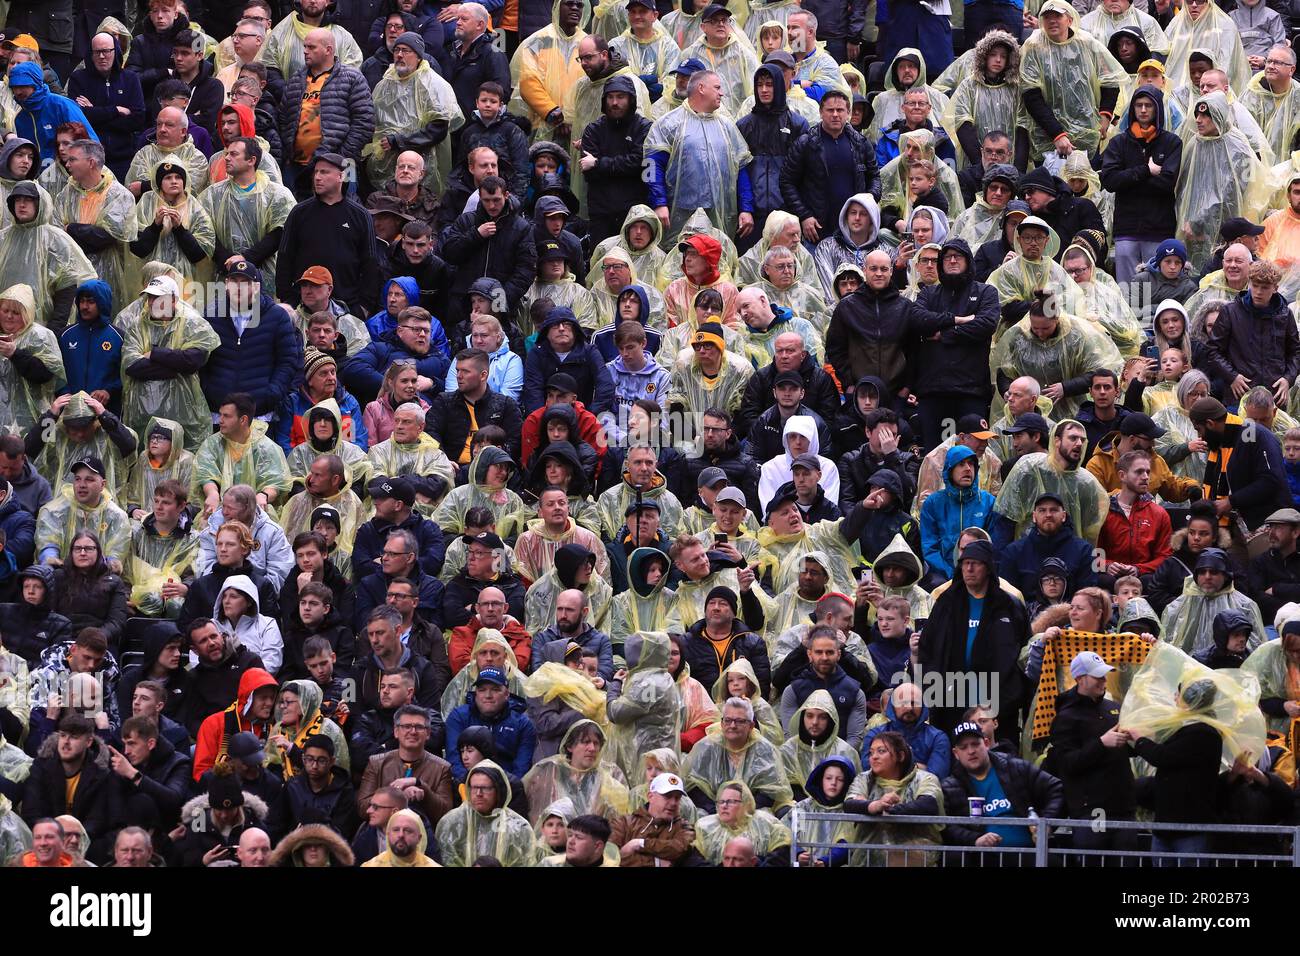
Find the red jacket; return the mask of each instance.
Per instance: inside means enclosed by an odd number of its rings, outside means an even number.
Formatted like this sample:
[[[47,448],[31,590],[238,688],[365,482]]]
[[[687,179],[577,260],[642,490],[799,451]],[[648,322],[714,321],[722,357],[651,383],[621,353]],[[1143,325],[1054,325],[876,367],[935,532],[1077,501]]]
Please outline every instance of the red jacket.
[[[575,400],[572,405],[577,415],[580,438],[596,451],[599,463],[603,463],[607,447],[604,430],[593,413],[587,410],[582,402]],[[546,410],[546,406],[535,410],[524,420],[521,431],[521,448],[520,467],[523,468],[540,446],[540,424],[542,416]]]
[[[262,740],[266,740],[270,727],[270,721],[254,721],[246,717],[249,699],[257,689],[267,686],[276,687],[278,683],[270,673],[260,668],[250,668],[242,674],[238,685],[236,701],[224,710],[210,715],[200,725],[194,750],[193,769],[193,780],[199,780],[204,772],[212,768],[224,754],[225,747],[229,742],[228,737],[240,731],[250,731]]]
[[[450,666],[453,676],[470,663],[473,645],[482,626],[475,614],[467,624],[453,629],[448,645],[448,653]],[[502,633],[514,652],[518,668],[522,674],[527,674],[531,655],[531,636],[520,622],[512,616],[507,615]]]
[[[1171,523],[1168,513],[1147,494],[1135,503],[1130,514],[1126,515],[1117,502],[1117,494],[1110,498],[1110,508],[1098,538],[1098,546],[1108,566],[1113,562],[1136,566],[1138,575],[1152,573],[1172,554],[1171,541]]]

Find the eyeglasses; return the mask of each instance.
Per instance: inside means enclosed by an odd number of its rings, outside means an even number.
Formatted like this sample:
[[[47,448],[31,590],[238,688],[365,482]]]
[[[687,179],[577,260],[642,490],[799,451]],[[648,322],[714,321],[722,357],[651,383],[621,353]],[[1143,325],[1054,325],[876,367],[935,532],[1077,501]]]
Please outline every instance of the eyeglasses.
[[[393,600],[397,599],[406,600],[415,600],[416,595],[407,593],[395,592],[388,592],[386,596],[388,600]]]
[[[495,793],[495,787],[490,785],[482,786],[474,786],[472,785],[468,787],[470,793],[485,794]]]
[[[250,40],[259,37],[259,34],[251,33],[236,33],[233,35],[234,39]]]
[[[429,336],[432,332],[428,327],[424,327],[412,325],[401,325],[400,328],[421,336]]]
[[[394,728],[399,732],[407,733],[420,732],[428,732],[429,729],[427,725],[421,724],[405,724],[401,725],[398,725]]]
[[[75,545],[70,549],[75,553],[92,553],[98,550],[96,546],[90,545]]]
[[[312,766],[323,766],[328,764],[332,758],[328,756],[305,756],[302,758],[305,765]]]
[[[1296,65],[1288,61],[1286,61],[1270,58],[1265,60],[1265,66],[1292,67]]]
[[[477,605],[478,607],[487,608],[499,608],[508,606],[506,601],[480,601]]]
[[[97,56],[112,56],[116,51],[111,48],[106,50],[92,49],[92,55]]]
[[[716,806],[729,806],[738,805],[742,803],[741,799],[721,799],[716,801]]]
[[[395,558],[404,557],[410,554],[411,552],[405,550],[399,551],[393,551],[386,549],[382,552],[382,557],[391,557]]]
[[[721,722],[725,726],[743,726],[752,722],[747,718],[728,718],[724,717]]]
[[[917,260],[918,265],[929,266],[933,266],[937,267],[939,261],[937,257],[924,257]]]

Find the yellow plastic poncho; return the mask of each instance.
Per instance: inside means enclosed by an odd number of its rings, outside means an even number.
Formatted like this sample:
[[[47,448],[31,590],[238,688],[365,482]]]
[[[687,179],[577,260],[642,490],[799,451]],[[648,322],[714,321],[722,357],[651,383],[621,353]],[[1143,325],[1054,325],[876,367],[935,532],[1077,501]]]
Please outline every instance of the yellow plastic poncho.
[[[749,739],[738,752],[730,750],[722,734],[721,725],[715,725],[691,751],[686,760],[685,778],[688,790],[699,789],[711,800],[715,800],[720,789],[726,782],[739,781],[746,783],[752,792],[767,795],[776,811],[793,804],[793,796],[778,749],[755,728],[751,730]]]
[[[167,479],[179,481],[187,490],[192,487],[195,458],[184,446],[184,430],[178,422],[165,418],[151,416],[137,433],[141,436],[141,449],[121,494],[122,507],[129,513],[138,508],[148,511],[152,509],[154,491],[158,484]],[[167,458],[158,466],[154,466],[149,462],[148,436],[155,427],[162,427],[170,433],[172,445]]]
[[[735,185],[739,170],[753,161],[748,145],[732,120],[715,113],[707,114],[694,112],[689,103],[684,104],[654,122],[646,138],[644,148],[647,161],[657,153],[667,154],[664,172],[665,184],[669,200],[670,240],[675,238],[696,210],[704,210],[712,225],[729,236],[736,235],[739,212]],[[755,67],[749,70],[750,81]]]
[[[894,825],[882,822],[858,825],[856,842],[899,846],[900,850],[854,850],[851,854],[849,866],[932,866],[936,861],[936,854],[906,850],[911,848],[941,845],[942,824],[918,825]],[[938,803],[939,813],[944,813],[944,800],[940,780],[933,773],[914,767],[899,780],[884,779],[869,771],[858,775],[849,788],[847,800],[875,801],[888,793],[896,793],[905,804],[925,796],[931,797]]]
[[[682,758],[675,749],[659,748],[642,753],[639,758],[639,772],[635,779],[644,781],[652,764],[659,772],[672,773],[682,777],[681,768]],[[648,804],[649,782],[641,782],[632,787],[630,791],[630,806],[635,810]],[[679,813],[682,819],[694,825],[699,816],[699,811],[689,796],[682,794]]]
[[[143,264],[140,271],[142,287],[147,285],[157,276],[164,275],[173,279],[181,290],[183,300],[188,304],[193,305],[195,301],[202,301],[203,291],[202,287],[185,281],[184,277],[170,264],[156,260],[152,260]],[[125,338],[132,325],[140,321],[148,307],[148,297],[141,293],[125,305],[115,316],[114,324]]]
[[[647,586],[645,582],[644,562],[655,554],[663,554],[655,549],[641,547],[634,550],[628,559],[628,588],[614,596],[609,619],[611,640],[616,644],[625,643],[630,636],[639,632],[662,632],[680,633],[684,631],[675,604],[675,591],[666,588],[668,573],[664,574],[654,586]]]
[[[683,49],[681,57],[682,61],[693,58],[698,59],[721,78],[724,97],[724,104],[731,115],[739,117],[741,107],[745,100],[753,94],[753,76],[759,65],[759,59],[748,39],[741,31],[733,30],[722,47],[713,47],[706,36],[702,35],[689,46]]]
[[[266,435],[267,423],[263,421],[253,421],[248,443],[237,444],[219,433],[213,434],[203,441],[196,453],[193,495],[200,500],[204,497],[203,487],[206,482],[214,482],[222,492],[237,484],[247,484],[260,493],[268,488],[276,488],[281,499],[290,491],[292,484],[284,454],[278,445]]]
[[[659,331],[666,331],[665,301],[662,293],[648,281],[641,281],[629,256],[621,246],[613,245],[601,256],[602,261],[612,258],[628,262],[632,277],[630,285],[638,285],[645,291],[649,305],[649,313],[644,324]],[[621,321],[617,312],[617,298],[626,288],[616,295],[608,290],[607,286],[597,278],[597,284],[590,288],[591,297],[595,307],[597,319],[601,326],[612,324],[616,326]]]
[[[693,350],[683,350],[672,366],[667,402],[669,408],[676,404],[683,406],[688,414],[701,414],[710,407],[721,408],[733,414],[739,410],[747,384],[755,372],[752,364],[730,350],[722,354],[723,360],[717,375],[711,380],[703,376]]]
[[[1222,769],[1229,770],[1239,755],[1248,754],[1250,764],[1264,754],[1267,723],[1258,705],[1262,686],[1257,672],[1249,667],[1251,657],[1240,668],[1212,669],[1167,644],[1158,643],[1150,651],[1143,666],[1138,670],[1121,706],[1119,725],[1162,744],[1181,727],[1196,721],[1208,724],[1221,734],[1223,742]]]
[[[762,697],[760,682],[752,665],[747,658],[739,657],[721,672],[712,689],[712,698],[720,716],[725,700],[735,696],[743,697],[753,704],[755,727],[764,738],[778,748],[785,742],[785,735],[776,712],[772,705]],[[729,677],[743,677],[747,683],[745,690],[739,693],[733,693],[728,689]]]
[[[1176,476],[1193,478],[1203,482],[1207,456],[1205,452],[1189,453],[1185,447],[1199,437],[1183,402],[1190,390],[1182,388],[1180,383],[1180,387],[1176,387],[1177,400],[1166,405],[1151,416],[1155,423],[1166,430],[1165,434],[1155,440],[1154,451],[1163,458]]]
[[[129,461],[125,462],[87,402],[89,395],[81,391],[72,395],[60,416],[52,438],[45,441],[39,454],[33,459],[32,464],[42,476],[48,476],[53,486],[65,481],[70,482],[69,469],[74,461],[90,455],[100,458],[104,465],[106,489],[112,492],[115,498],[126,481],[131,465]],[[65,423],[70,419],[92,420],[96,423],[87,441],[73,441]],[[128,427],[132,437],[138,439],[138,434]]]
[[[208,257],[194,264],[181,250],[170,230],[161,232],[157,244],[146,258],[169,263],[185,278],[177,285],[184,289],[185,282],[208,282],[213,274],[211,258],[215,249],[215,233],[211,216],[199,201],[189,193],[188,186],[183,201],[175,207],[181,210],[182,223]],[[149,190],[143,194],[134,211],[136,234],[152,225],[160,205],[167,205],[158,190]],[[134,295],[128,296],[115,302],[129,302]]]
[[[941,92],[951,96],[962,79],[969,75],[973,69],[976,48],[972,47],[953,60],[930,85]],[[865,80],[861,86],[865,87]]]
[[[339,308],[334,308],[335,304],[332,300],[330,311],[334,312],[338,321],[339,334],[346,340],[346,359],[354,358],[372,343],[371,337],[363,321],[357,317]],[[291,315],[295,326],[301,334],[304,349],[307,344],[308,321],[312,312],[301,305],[297,308],[292,310]]]
[[[1182,593],[1165,608],[1161,622],[1161,639],[1191,656],[1213,645],[1213,622],[1216,615],[1225,610],[1238,610],[1252,619],[1252,632],[1247,643],[1248,652],[1260,647],[1266,627],[1257,603],[1236,589],[1230,577],[1223,590],[1216,592],[1207,592],[1197,584],[1195,573],[1185,578]]]
[[[736,284],[741,287],[759,282],[764,258],[773,246],[773,240],[792,225],[797,231],[800,225],[796,216],[781,209],[769,214],[765,223],[760,241],[741,256],[737,263],[736,273]],[[812,256],[800,241],[796,241],[791,250],[795,255],[796,271],[799,276],[816,275],[816,267]]]
[[[1128,304],[1127,298],[1114,279],[1096,264],[1090,247],[1081,244],[1071,247],[1083,253],[1093,265],[1092,281],[1078,285],[1084,296],[1084,308],[1078,318],[1086,319],[1099,331],[1108,337],[1123,359],[1137,357],[1145,343],[1145,333],[1139,321]]]
[[[545,808],[556,799],[565,798],[570,800],[578,814],[594,814],[612,818],[629,812],[628,789],[623,770],[606,758],[608,738],[601,726],[592,720],[582,719],[572,725],[562,739],[559,752],[534,764],[523,779],[530,809],[530,820],[535,825],[540,823]],[[583,729],[593,729],[599,736],[602,744],[595,765],[586,771],[574,767],[566,753]]]
[[[554,624],[556,601],[560,593],[569,588],[560,580],[558,568],[552,567],[528,588],[525,598],[525,628],[530,634],[534,634]],[[613,595],[610,584],[594,572],[587,585],[579,589],[587,595],[590,607],[588,621],[597,630],[608,632],[609,618]]]
[[[1056,292],[1062,311],[1076,313],[1083,308],[1084,298],[1081,290],[1055,259],[1060,247],[1059,235],[1043,220],[1033,215],[1023,218],[1013,237],[1012,244],[1017,256],[1009,262],[1002,264],[989,275],[988,282],[998,293],[1001,304],[1018,301],[1028,301],[1038,289]],[[1049,238],[1041,258],[1035,261],[1026,259],[1020,247],[1019,229],[1026,224],[1047,230]],[[999,342],[1004,330],[1000,329],[995,335],[995,345]]]
[[[1241,666],[1240,670],[1253,676],[1258,682],[1260,699],[1275,698],[1283,700],[1297,700],[1296,688],[1300,686],[1300,669],[1291,664],[1285,652],[1283,640],[1268,640],[1253,650]],[[1268,730],[1289,735],[1293,718],[1287,716],[1277,717],[1265,715]]]
[[[422,431],[417,441],[409,444],[397,442],[395,434],[379,444],[372,444],[367,452],[373,474],[394,477],[402,475],[434,476],[442,478],[450,485],[455,483],[456,470],[435,438]]]
[[[1218,134],[1210,136],[1194,135],[1185,144],[1175,192],[1175,211],[1180,227],[1180,238],[1185,242],[1194,271],[1203,269],[1210,258],[1223,221],[1239,216],[1255,221],[1260,211],[1251,192],[1252,183],[1265,180],[1267,172],[1243,134],[1235,127],[1228,102],[1220,91],[1195,100],[1193,107],[1205,103]]]
[[[147,426],[152,418],[159,417],[179,422],[184,431],[183,444],[186,451],[194,451],[212,437],[211,418],[197,372],[177,375],[171,378],[141,379],[132,377],[126,370],[142,359],[148,358],[154,349],[173,350],[201,349],[207,357],[220,345],[220,339],[211,325],[193,307],[177,301],[173,317],[162,321],[154,318],[146,305],[138,321],[123,329],[122,363],[123,373],[122,419],[125,424],[147,440]]]
[[[941,109],[933,109],[933,116],[938,117],[950,135],[964,167],[980,159],[966,156],[955,134],[963,124],[972,123],[979,134],[1000,129],[1014,136],[1015,130],[1029,125],[1020,105],[1019,63],[1020,59],[1019,46],[1009,34],[997,29],[984,36],[976,46],[977,64],[981,64],[995,43],[1011,48],[1003,75],[1006,82],[989,83],[981,66],[977,65],[959,84]],[[932,95],[932,104],[935,95],[943,96],[936,90]]]
[[[84,530],[92,531],[99,537],[103,558],[117,560],[125,566],[130,552],[131,524],[129,517],[115,502],[107,487],[103,489],[99,500],[94,506],[87,508],[76,502],[71,484],[65,484],[57,492],[54,498],[43,506],[37,516],[35,547],[38,556],[46,547],[54,547],[65,562],[70,560],[69,550],[76,535]]]
[[[1113,193],[1103,190],[1100,183],[1099,174],[1092,167],[1088,155],[1076,149],[1065,161],[1058,176],[1072,186],[1073,180],[1078,179],[1084,180],[1087,184],[1084,192],[1075,195],[1089,200],[1095,205],[1102,217],[1108,239],[1112,233],[1115,197]]]
[[[309,737],[319,734],[329,737],[334,744],[336,765],[345,771],[350,771],[350,755],[346,737],[340,727],[331,719],[322,715],[323,690],[313,679],[286,681],[280,689],[281,693],[288,691],[298,695],[301,717],[297,725],[290,733],[278,720],[272,727],[268,737],[284,735],[290,738],[294,747],[301,749]],[[287,778],[295,774],[294,767],[285,759],[285,755],[278,747],[267,745],[266,750],[268,766],[279,767],[279,772]]]
[[[1300,84],[1293,79],[1285,92],[1279,95],[1273,93],[1261,71],[1252,78],[1240,98],[1240,103],[1247,109],[1266,135],[1274,157],[1284,157],[1290,154],[1295,133],[1300,125]]]
[[[904,95],[910,89],[925,90],[931,105],[931,117],[937,126],[950,108],[950,100],[946,94],[928,84],[925,57],[919,49],[906,47],[899,50],[884,75],[884,89],[872,99],[871,104],[874,114],[869,127],[864,133],[873,144],[880,139],[882,132],[902,117],[902,103]],[[900,87],[896,77],[896,67],[900,59],[906,56],[916,58],[919,62],[919,74],[917,80],[909,87]],[[976,126],[981,130],[1001,129],[1010,131],[1011,127],[1001,123],[989,126]]]
[[[117,181],[111,170],[103,168],[99,182],[91,189],[84,189],[70,176],[54,200],[54,220],[60,227],[75,223],[86,223],[105,230],[115,241],[103,250],[86,255],[98,277],[110,286],[114,303],[125,303],[138,292],[138,261],[127,246],[137,238],[136,200],[127,188]]]
[[[630,636],[625,643],[625,655],[629,663],[629,673],[623,682],[621,695],[608,700],[607,711],[611,725],[609,755],[631,781],[642,767],[641,755],[649,751],[665,748],[675,753],[679,751],[684,711],[683,702],[675,681],[667,669],[672,644],[665,632],[639,631]]]
[[[938,176],[937,183],[948,203],[948,218],[959,216],[964,210],[965,205],[957,175],[947,163],[936,157],[934,133],[926,128],[902,133],[899,138],[900,154],[885,165],[880,173],[881,189],[880,208],[891,207],[899,210],[902,218],[906,219],[912,210],[912,204],[908,195],[906,175],[909,144],[915,144],[918,150],[917,158],[926,159],[934,163]]]
[[[733,838],[744,836],[751,840],[756,855],[760,860],[783,849],[787,852],[793,837],[789,828],[769,811],[757,809],[753,794],[743,780],[731,780],[724,783],[719,789],[734,788],[740,790],[742,803],[740,814],[730,827],[715,813],[699,818],[695,823],[696,834],[695,847],[713,865],[720,867],[725,847]]]
[[[850,761],[855,772],[861,771],[858,753],[839,734],[839,715],[833,699],[827,690],[819,689],[812,692],[799,708],[792,714],[787,726],[787,738],[780,748],[781,755],[791,787],[802,789],[812,771],[822,762],[833,755]],[[811,743],[803,727],[803,714],[809,710],[817,710],[829,715],[831,729],[828,738],[821,744]]]
[[[391,65],[373,91],[375,128],[372,140],[362,151],[370,181],[377,184],[389,182],[394,174],[398,150],[382,151],[380,141],[387,136],[399,137],[437,120],[448,121],[448,133],[434,148],[427,164],[423,184],[436,194],[442,193],[451,171],[451,135],[464,126],[465,120],[452,87],[422,58],[416,69],[406,77],[400,77],[396,65]]]
[[[1042,386],[1062,383],[1097,369],[1122,370],[1123,361],[1113,341],[1099,328],[1070,314],[1062,314],[1059,319],[1056,332],[1046,339],[1040,339],[1032,332],[1028,315],[1005,332],[994,346],[990,362],[995,383],[999,371],[1011,380],[1024,375],[1037,379]],[[1052,415],[1060,420],[1076,413],[1081,401],[1080,396],[1064,396],[1055,402]],[[1013,266],[1021,260],[1017,259],[1008,265]],[[1000,409],[1000,399],[994,403]]]
[[[596,246],[589,263],[587,284],[589,288],[595,289],[602,279],[600,262],[615,246],[626,252],[631,261],[634,275],[640,278],[632,280],[661,292],[663,286],[658,283],[658,275],[667,255],[660,245],[663,238],[662,225],[652,209],[645,204],[636,204],[629,209],[619,233],[603,240]],[[644,249],[637,251],[628,237],[628,232],[633,223],[643,223],[651,229],[652,239]]]
[[[345,487],[356,484],[363,487],[374,473],[371,459],[359,446],[342,437],[341,411],[336,400],[332,397],[312,406],[303,419],[309,421],[314,411],[319,410],[329,414],[334,422],[334,439],[323,446],[314,436],[292,448],[286,459],[290,476],[296,482],[304,482],[313,461],[321,455],[337,455],[342,459],[345,467]],[[344,536],[350,539],[351,535],[344,530]],[[366,520],[363,514],[357,523]]]
[[[842,759],[829,758],[814,767],[812,772],[818,775],[815,783],[811,775],[799,783],[805,791],[816,787],[815,796],[810,794],[797,802],[790,819],[798,818],[797,828],[801,837],[800,849],[806,849],[813,858],[826,858],[831,852],[828,848],[810,846],[813,844],[833,844],[854,842],[858,837],[858,825],[851,820],[838,818],[830,821],[806,820],[803,815],[807,813],[829,813],[844,817],[844,800],[859,771],[855,771],[856,764],[846,765]],[[834,803],[827,804],[820,801],[826,797],[820,783],[826,769],[833,766],[838,767],[844,772],[845,786]]]
[[[690,215],[678,234],[676,242],[670,243],[657,273],[655,284],[662,292],[675,280],[683,277],[682,258],[680,243],[697,234],[707,235],[717,240],[723,249],[718,265],[719,276],[723,280],[729,280],[737,275],[739,254],[731,237],[714,225],[707,210],[699,207]],[[695,313],[690,309],[692,321]]]
[[[273,182],[259,169],[253,188],[247,191],[239,189],[230,178],[214,184],[199,196],[199,201],[209,217],[216,236],[226,249],[248,249],[272,231],[283,226],[296,203],[292,193],[283,185]],[[277,254],[272,254],[261,265],[263,288],[274,288]]]
[[[603,540],[611,542],[624,522],[627,507],[636,500],[636,491],[624,480],[603,492],[596,502],[600,513],[601,529],[600,533]],[[660,528],[670,539],[676,535],[683,516],[683,509],[677,498],[668,490],[666,480],[657,471],[652,486],[642,491],[642,498],[656,501],[660,509]]]
[[[514,93],[508,109],[517,115],[527,116],[532,125],[534,142],[541,140],[559,141],[554,127],[547,124],[546,118],[553,110],[563,107],[566,95],[584,74],[577,59],[578,45],[587,34],[585,28],[591,17],[591,0],[583,0],[583,9],[578,25],[571,36],[566,36],[558,26],[559,0],[553,0],[551,23],[520,42],[510,62],[511,78]],[[572,133],[580,139],[581,131],[574,129]]]
[[[44,172],[35,180],[24,180],[33,183],[37,189],[39,205],[53,207],[54,197],[62,188],[67,179],[67,174],[59,162],[53,162],[46,172],[57,167],[61,172],[58,179],[51,178],[42,183]],[[7,199],[13,189],[20,181],[0,176],[0,227],[7,227],[14,224],[13,217],[9,210]],[[8,87],[0,83],[0,90],[7,92]],[[46,182],[50,182],[51,188],[46,189]],[[12,125],[6,125],[4,129],[12,129]]]
[[[1214,66],[1227,74],[1231,88],[1239,94],[1244,91],[1252,75],[1236,23],[1217,4],[1209,3],[1198,21],[1192,21],[1185,7],[1180,8],[1174,15],[1165,31],[1169,44],[1165,82],[1166,88],[1176,89],[1189,83],[1188,60],[1191,53],[1198,49],[1210,52]]]
[[[539,853],[549,853],[553,855],[545,856],[535,865],[542,868],[561,867],[568,867],[563,846],[554,852],[546,842],[543,831],[545,823],[552,817],[558,818],[565,827],[578,815],[572,801],[566,797],[550,802],[543,810],[534,828]],[[619,848],[612,841],[608,841],[605,846],[601,867],[616,867],[621,866]]]
[[[545,661],[523,680],[524,693],[528,699],[539,698],[546,704],[559,697],[567,705],[587,719],[603,727],[608,727],[606,694],[598,690],[586,674],[572,669],[554,661]]]
[[[194,143],[191,135],[187,134],[184,140],[177,148],[169,149],[149,142],[136,153],[128,169],[125,183],[144,182],[152,185],[157,167],[164,162],[174,162],[186,167],[188,188],[192,195],[198,196],[208,187],[210,176],[209,160]]]
[[[756,52],[761,51],[760,32],[765,28],[774,24],[781,27],[783,34],[790,15],[802,8],[798,0],[752,0],[749,4],[749,14],[744,23],[744,32]],[[788,49],[788,45],[783,42],[783,48]],[[698,6],[702,12],[704,6]]]
[[[150,533],[142,523],[132,533],[130,558],[124,568],[123,576],[131,584],[130,601],[140,615],[170,619],[179,618],[185,597],[161,598],[160,589],[165,582],[177,582],[192,572],[194,559],[199,551],[199,536],[191,531],[181,532],[180,525],[172,535],[164,536]]]
[[[670,72],[681,61],[680,48],[657,19],[653,25],[651,38],[647,40],[638,39],[629,28],[609,41],[610,48],[621,55],[633,73],[642,77],[654,74],[661,85],[667,89],[674,88],[675,80]],[[648,110],[644,115],[648,120],[652,117]]]
[[[34,322],[48,326],[55,318],[52,313],[54,293],[98,277],[94,267],[81,249],[54,219],[54,202],[45,202],[43,196],[38,202],[37,211],[33,220],[27,223],[13,223],[0,230],[0,288],[9,288],[19,284],[27,284],[34,296]],[[56,317],[61,321],[66,317]]]
[[[268,67],[278,69],[285,81],[306,68],[302,43],[308,33],[314,28],[300,19],[298,13],[294,12],[282,19],[267,35],[259,56],[260,61]],[[346,28],[337,24],[326,24],[326,28],[334,34],[335,44],[335,56],[340,63],[360,70],[364,57],[359,45]]]
[[[508,808],[512,795],[508,775],[492,760],[483,760],[470,772],[490,771],[498,787],[496,806],[488,815],[480,814],[467,802],[449,812],[437,824],[435,834],[443,866],[469,868],[479,856],[492,856],[505,867],[532,867],[540,857],[534,832],[528,820]]]
[[[1030,524],[1034,503],[1040,494],[1051,491],[1062,498],[1076,534],[1094,544],[1109,509],[1109,497],[1100,482],[1083,467],[1069,467],[1056,451],[1056,438],[1062,428],[1071,425],[1083,428],[1078,422],[1067,418],[1058,422],[1052,429],[1047,451],[1021,456],[1008,474],[997,497],[994,508],[995,512],[1016,523],[1016,538],[1020,537]]]
[[[824,520],[804,525],[802,530],[794,534],[779,535],[768,526],[761,527],[757,536],[759,543],[779,564],[772,580],[773,587],[778,593],[796,582],[802,558],[814,552],[823,552],[831,567],[831,589],[850,595],[855,590],[856,580],[851,570],[863,562],[859,541],[846,542],[840,531],[843,518]]]
[[[1036,30],[1021,47],[1020,80],[1021,91],[1038,88],[1076,149],[1095,153],[1099,147],[1099,106],[1102,87],[1124,88],[1127,76],[1123,68],[1100,41],[1078,28],[1078,12],[1064,0],[1046,0],[1039,13],[1053,12],[1062,13],[1070,19],[1071,31],[1066,41],[1060,43],[1050,40],[1044,30]],[[1031,154],[1037,159],[1055,148],[1051,138],[1035,123],[1030,123]]]
[[[318,507],[331,507],[339,512],[341,523],[340,536],[343,541],[350,544],[353,540],[357,528],[367,520],[366,507],[356,493],[346,486],[334,496],[325,497],[315,495],[305,489],[289,498],[281,513],[279,522],[287,538],[291,542],[297,534],[312,530],[311,515]]]
[[[573,311],[579,324],[589,335],[599,330],[601,323],[599,311],[592,293],[582,284],[578,282],[572,271],[567,271],[560,279],[552,282],[538,278],[534,280],[520,300],[517,319],[522,329],[532,329],[530,310],[532,303],[542,298],[550,298],[555,307],[566,307]]]
[[[603,98],[606,82],[615,77],[623,77],[631,82],[635,90],[636,97],[634,106],[637,114],[648,119],[652,108],[650,95],[643,81],[630,67],[625,65],[598,80],[593,81],[583,71],[580,77],[569,89],[562,104],[566,123],[571,127],[573,140],[580,140],[586,127],[600,119],[603,111]],[[580,215],[587,215],[586,197],[587,186],[581,166],[575,162],[571,168],[570,188],[580,203]]]
[[[1114,33],[1122,27],[1133,27],[1141,31],[1145,41],[1153,54],[1167,55],[1170,50],[1170,40],[1165,31],[1155,19],[1135,4],[1131,4],[1125,12],[1115,15],[1106,10],[1102,5],[1098,4],[1095,8],[1083,16],[1080,26],[1103,44],[1107,44]]]
[[[794,626],[808,621],[820,598],[806,599],[799,594],[799,584],[797,580],[772,597],[773,612],[765,618],[764,632],[770,648],[776,638]],[[831,564],[825,553],[818,551],[813,551],[801,556],[800,561],[813,560],[830,578],[831,572]]]
[[[456,487],[442,500],[435,513],[434,520],[446,532],[462,533],[465,528],[465,513],[476,507],[484,507],[491,511],[497,523],[526,507],[520,497],[507,487],[493,491],[486,483],[488,470],[492,464],[513,464],[506,452],[493,446],[485,446],[475,457],[469,467],[470,482]],[[376,474],[390,474],[377,471]],[[449,480],[454,484],[454,476]]]
[[[34,293],[30,285],[20,283],[6,288],[0,294],[0,300],[9,300],[18,303],[23,315],[23,326],[13,337],[14,347],[37,359],[55,375],[51,380],[37,384],[24,377],[9,359],[0,356],[0,426],[10,433],[25,434],[50,405],[56,393],[66,383],[66,374],[57,337],[42,324],[37,324]]]
[[[510,693],[525,698],[529,695],[512,648],[498,629],[481,628],[472,646],[470,662],[454,675],[444,691],[440,703],[441,712],[446,714],[465,702],[477,678],[479,669],[476,663],[476,656],[481,649],[489,644],[502,648],[506,659],[505,668]]]

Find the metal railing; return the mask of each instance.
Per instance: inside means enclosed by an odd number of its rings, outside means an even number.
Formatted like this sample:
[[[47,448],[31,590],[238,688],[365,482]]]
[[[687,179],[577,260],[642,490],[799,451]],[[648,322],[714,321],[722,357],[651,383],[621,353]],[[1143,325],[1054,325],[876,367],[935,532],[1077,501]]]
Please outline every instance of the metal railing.
[[[790,851],[792,866],[797,866],[800,851],[822,851],[838,848],[864,852],[888,860],[884,865],[960,867],[1137,866],[1209,866],[1300,867],[1300,827],[1284,826],[1156,823],[1109,819],[1102,821],[1056,818],[884,815],[877,816],[819,811],[802,811],[793,809],[787,821],[793,835]],[[806,839],[799,832],[807,822],[847,822],[875,827],[944,826],[981,827],[1030,827],[1033,841],[1032,846],[984,846],[882,842],[829,843]],[[1276,842],[1279,852],[1221,851],[1178,852],[1148,847],[1143,837],[1159,834],[1172,838],[1187,835],[1252,838],[1252,842]],[[1132,846],[1116,849],[1072,845],[1074,833],[1131,834]]]

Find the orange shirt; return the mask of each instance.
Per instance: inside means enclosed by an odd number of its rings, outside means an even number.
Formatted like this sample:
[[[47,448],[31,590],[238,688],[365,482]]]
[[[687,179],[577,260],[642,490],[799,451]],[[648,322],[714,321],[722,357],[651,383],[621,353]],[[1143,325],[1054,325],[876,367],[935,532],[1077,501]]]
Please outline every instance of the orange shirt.
[[[322,140],[320,117],[320,101],[321,91],[332,71],[326,71],[317,76],[307,75],[303,97],[301,103],[293,159],[296,164],[305,165],[311,158],[320,145]]]

